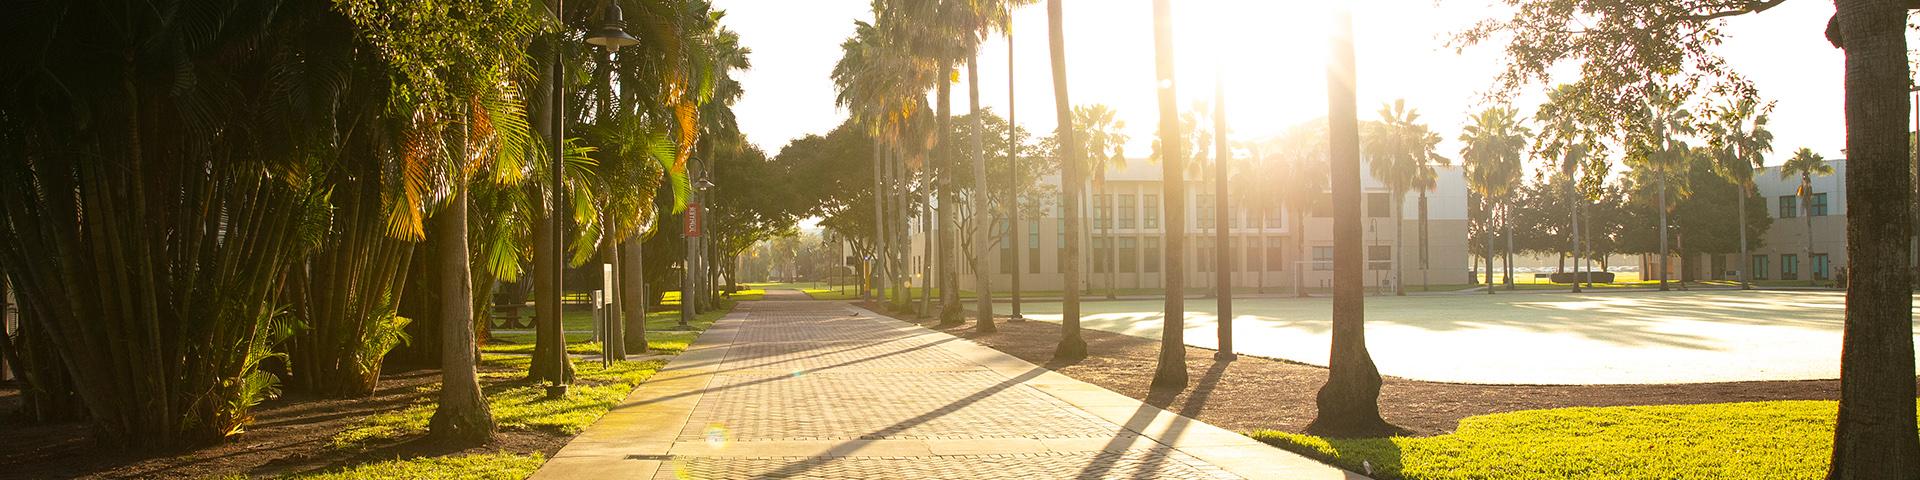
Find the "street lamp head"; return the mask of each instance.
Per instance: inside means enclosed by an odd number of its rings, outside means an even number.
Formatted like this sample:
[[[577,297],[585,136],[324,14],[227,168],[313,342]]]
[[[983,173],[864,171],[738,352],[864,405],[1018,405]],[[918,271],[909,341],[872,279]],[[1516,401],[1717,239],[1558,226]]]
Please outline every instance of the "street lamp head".
[[[587,43],[604,47],[611,52],[616,52],[622,47],[636,45],[641,41],[624,31],[625,24],[623,12],[617,1],[610,1],[603,10],[603,14],[600,26],[590,32],[586,39]]]
[[[714,186],[712,182],[705,178],[700,178],[695,184],[696,189],[703,192],[708,190]]]

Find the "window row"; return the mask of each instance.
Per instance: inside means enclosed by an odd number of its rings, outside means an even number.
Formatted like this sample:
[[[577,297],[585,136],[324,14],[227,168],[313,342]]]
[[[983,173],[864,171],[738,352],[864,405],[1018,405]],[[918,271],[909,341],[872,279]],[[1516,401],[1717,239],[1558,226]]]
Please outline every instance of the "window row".
[[[1804,202],[1807,215],[1812,216],[1828,216],[1828,199],[1826,193],[1814,193],[1803,201],[1799,195],[1783,195],[1778,197],[1777,218],[1795,218],[1799,216],[1800,208]]]
[[[1753,280],[1767,280],[1775,278],[1776,273],[1779,280],[1800,280],[1800,256],[1796,254],[1779,254],[1779,267],[1777,271],[1772,268],[1770,255],[1754,255],[1751,260],[1752,276]],[[1817,280],[1825,280],[1830,279],[1831,269],[1829,254],[1817,253],[1810,256],[1811,278]]]

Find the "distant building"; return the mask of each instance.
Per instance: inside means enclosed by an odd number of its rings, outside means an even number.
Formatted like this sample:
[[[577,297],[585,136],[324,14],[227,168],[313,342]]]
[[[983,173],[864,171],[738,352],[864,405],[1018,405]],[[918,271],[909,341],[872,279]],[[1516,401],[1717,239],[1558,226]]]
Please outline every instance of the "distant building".
[[[1330,287],[1333,250],[1331,208],[1324,208],[1302,220],[1278,208],[1261,213],[1230,197],[1230,212],[1221,216],[1216,210],[1212,183],[1190,178],[1185,191],[1188,235],[1185,252],[1186,285],[1197,290],[1215,287],[1215,268],[1231,269],[1234,288],[1266,287],[1273,292],[1291,288],[1301,268],[1308,288]],[[1393,260],[1403,256],[1405,283],[1410,290],[1423,284],[1456,285],[1468,283],[1467,194],[1461,168],[1438,166],[1437,189],[1427,192],[1427,243],[1422,256],[1418,194],[1408,191],[1402,204],[1404,222],[1393,225],[1391,195],[1381,183],[1369,176],[1363,163],[1362,239],[1367,269],[1364,281],[1369,287],[1388,288],[1395,282]],[[1083,203],[1092,219],[1086,222],[1082,251],[1083,286],[1097,292],[1106,288],[1111,268],[1116,289],[1164,288],[1165,208],[1159,164],[1135,157],[1123,169],[1108,172],[1105,186],[1098,193],[1087,189]],[[1065,288],[1061,267],[1066,237],[1061,205],[1057,200],[1044,217],[1023,219],[1019,242],[996,241],[988,262],[994,291],[1007,290],[1013,268],[1021,268],[1023,291],[1059,291]],[[923,286],[924,236],[917,221],[913,224],[912,284]],[[1230,258],[1226,265],[1216,265],[1214,232],[1223,222],[1228,230]],[[973,289],[972,269],[963,261],[962,289]],[[1007,230],[1004,218],[995,218],[992,234],[999,239]],[[1026,248],[1015,266],[1010,242]],[[1403,253],[1395,251],[1395,231],[1404,232]],[[1061,178],[1052,175],[1041,180],[1058,188]],[[1269,188],[1287,188],[1285,179],[1275,178]]]
[[[1799,176],[1782,179],[1778,165],[1756,171],[1755,184],[1764,203],[1756,208],[1763,208],[1773,220],[1771,226],[1752,250],[1750,258],[1742,263],[1736,253],[1722,255],[1702,254],[1705,261],[1696,263],[1709,267],[1695,278],[1715,280],[1738,280],[1741,267],[1752,269],[1752,280],[1831,280],[1847,265],[1846,238],[1847,232],[1845,175],[1847,171],[1847,160],[1827,160],[1834,170],[1834,174],[1811,177],[1812,195],[1807,205],[1797,194],[1800,184]],[[1669,278],[1676,281],[1682,278],[1681,261],[1669,262]],[[1813,235],[1811,253],[1807,251],[1809,230]],[[1656,271],[1658,264],[1652,264],[1642,271]],[[1649,261],[1658,260],[1654,254]]]

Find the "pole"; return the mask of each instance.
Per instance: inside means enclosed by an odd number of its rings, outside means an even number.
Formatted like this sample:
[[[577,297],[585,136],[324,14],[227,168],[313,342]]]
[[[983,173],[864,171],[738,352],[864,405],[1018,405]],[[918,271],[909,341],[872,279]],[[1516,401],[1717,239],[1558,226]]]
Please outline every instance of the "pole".
[[[1009,192],[1007,200],[1009,224],[1009,246],[1013,251],[1013,267],[1010,272],[1011,309],[1009,321],[1024,321],[1021,311],[1021,278],[1024,267],[1022,260],[1022,251],[1027,248],[1025,238],[1021,235],[1020,226],[1022,218],[1020,209],[1021,195],[1021,176],[1019,170],[1017,138],[1015,134],[1018,125],[1015,121],[1014,56],[1013,36],[1010,24],[1004,31],[1006,37],[1008,50],[1008,96],[1007,119],[1009,127],[1008,136]],[[1008,18],[1011,19],[1012,7],[1008,2],[1007,10]]]

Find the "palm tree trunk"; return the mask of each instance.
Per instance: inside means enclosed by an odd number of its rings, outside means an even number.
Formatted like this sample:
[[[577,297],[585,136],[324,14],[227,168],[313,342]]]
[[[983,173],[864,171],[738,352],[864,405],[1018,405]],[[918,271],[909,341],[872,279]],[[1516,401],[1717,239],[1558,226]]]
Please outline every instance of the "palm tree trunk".
[[[434,220],[433,241],[438,244],[435,253],[438,258],[440,298],[442,302],[440,324],[443,346],[441,350],[442,382],[437,406],[427,426],[431,436],[466,445],[483,443],[493,435],[495,424],[477,381],[476,362],[477,345],[475,339],[471,299],[472,289],[469,266],[467,207],[468,195],[464,186],[455,187],[452,198]]]
[[[1296,232],[1294,233],[1298,261],[1296,262],[1294,287],[1296,297],[1304,298],[1308,296],[1308,292],[1305,287],[1306,271],[1312,268],[1311,256],[1307,240],[1308,218],[1311,214],[1309,208],[1298,208],[1295,213],[1294,223]]]
[[[1908,131],[1904,116],[1908,106],[1905,91],[1908,84],[1905,6],[1893,0],[1841,0],[1837,3],[1835,44],[1845,44],[1845,115],[1848,132],[1845,148],[1851,158],[1845,181],[1848,192],[1847,250],[1850,262],[1841,363],[1841,391],[1829,479],[1920,479],[1920,437],[1916,437],[1915,379],[1911,284],[1907,242],[1913,228],[1909,218]]]
[[[974,271],[976,295],[976,331],[986,333],[997,331],[994,323],[989,264],[987,259],[989,251],[988,238],[991,216],[987,213],[986,154],[984,146],[984,126],[979,106],[978,54],[968,57],[968,74],[972,128],[971,140],[973,156],[972,168],[974,188],[970,198],[974,220],[973,247]]]
[[[1745,290],[1751,288],[1750,270],[1752,265],[1751,256],[1749,248],[1747,222],[1748,222],[1745,205],[1748,196],[1752,188],[1750,182],[1742,185],[1737,201],[1739,220],[1741,257],[1738,261],[1745,265],[1738,265],[1740,273],[1739,281],[1741,289]]]
[[[1403,200],[1404,192],[1395,192],[1390,195],[1394,198],[1393,205],[1394,243],[1392,257],[1395,271],[1393,276],[1395,296],[1405,296],[1404,281],[1404,273],[1403,224]]]
[[[1327,381],[1317,394],[1318,415],[1306,428],[1307,432],[1320,435],[1371,436],[1392,433],[1397,430],[1380,417],[1378,405],[1381,378],[1368,352],[1364,334],[1365,307],[1364,302],[1360,168],[1351,13],[1343,8],[1337,14],[1328,75],[1329,121],[1329,142],[1335,213],[1335,271],[1331,345]]]
[[[1579,198],[1576,181],[1570,178],[1568,188],[1569,203],[1575,207],[1571,211],[1571,233],[1570,237],[1571,249],[1574,262],[1571,293],[1581,293],[1581,282],[1584,278],[1582,271],[1584,260],[1582,253],[1580,231],[1581,227],[1580,214],[1584,206],[1584,201]]]
[[[876,138],[873,151],[873,183],[872,200],[874,211],[874,239],[871,260],[873,273],[877,275],[880,269],[879,267],[887,256],[889,238],[886,234],[887,215],[885,205],[889,201],[885,184],[887,180],[884,147]],[[884,282],[874,281],[872,287],[874,300],[883,302],[884,295],[880,289]],[[867,291],[863,288],[863,298]]]
[[[1429,281],[1428,276],[1430,271],[1428,231],[1429,224],[1428,213],[1428,205],[1426,189],[1422,187],[1419,191],[1418,213],[1419,219],[1419,254],[1422,279],[1422,291],[1429,291]]]
[[[1003,27],[1008,49],[1008,99],[1007,114],[1008,132],[1007,145],[1009,185],[1006,199],[1009,223],[1009,247],[1013,252],[1013,268],[1009,271],[1011,303],[1010,321],[1023,321],[1021,310],[1021,278],[1026,264],[1021,260],[1027,243],[1019,230],[1022,222],[1021,207],[1023,189],[1018,159],[1019,151],[1016,134],[1015,105],[1014,47],[1012,29]],[[1011,18],[1012,3],[1007,3],[1007,16]]]
[[[644,248],[643,234],[636,233],[633,237],[621,243],[620,263],[618,268],[621,280],[619,287],[621,295],[624,327],[622,337],[626,350],[630,352],[645,355],[649,353],[649,346],[646,341],[646,326],[645,321],[648,299],[644,274],[643,252]]]
[[[1218,348],[1215,355],[1215,359],[1228,360],[1235,358],[1232,334],[1233,311],[1232,298],[1233,253],[1229,249],[1232,213],[1228,196],[1228,171],[1232,155],[1227,139],[1227,127],[1224,108],[1224,73],[1216,74],[1214,123],[1215,133],[1215,202],[1218,213],[1216,223],[1216,305],[1218,320],[1216,324]],[[1221,62],[1219,71],[1225,71]]]
[[[1668,263],[1670,255],[1668,244],[1668,226],[1667,189],[1664,171],[1661,171],[1661,178],[1658,182],[1659,194],[1659,240],[1660,256],[1658,277],[1660,282],[1659,291],[1669,291],[1668,281],[1669,269]]]
[[[1486,261],[1485,278],[1485,284],[1488,295],[1494,294],[1495,288],[1495,276],[1493,247],[1497,229],[1494,227],[1495,215],[1494,211],[1495,207],[1489,199],[1483,197],[1483,201],[1487,202],[1484,209],[1484,222],[1482,227],[1483,239],[1483,256]]]
[[[604,263],[613,267],[611,271],[604,267],[600,268],[603,274],[611,277],[611,288],[603,293],[611,304],[611,308],[606,310],[604,330],[601,337],[605,361],[622,360],[626,359],[625,337],[624,333],[625,325],[621,318],[624,313],[625,299],[620,295],[623,286],[629,279],[621,275],[620,269],[622,252],[619,244],[611,240],[614,228],[612,216],[602,212],[603,231],[608,239],[601,246]]]
[[[1062,183],[1063,217],[1066,223],[1067,238],[1062,265],[1064,279],[1063,296],[1062,337],[1056,348],[1054,358],[1061,360],[1076,360],[1086,357],[1087,348],[1080,331],[1080,280],[1079,243],[1080,217],[1079,190],[1083,182],[1081,145],[1074,136],[1071,107],[1068,94],[1062,6],[1062,0],[1048,0],[1047,7],[1051,65],[1055,97],[1058,145],[1061,152]]]
[[[1184,312],[1186,221],[1183,139],[1180,130],[1175,81],[1171,6],[1169,0],[1153,0],[1155,68],[1158,88],[1159,134],[1162,145],[1163,191],[1166,207],[1165,307],[1161,343],[1155,375],[1150,386],[1153,390],[1183,390],[1189,382],[1185,359]],[[1056,91],[1065,92],[1065,84],[1056,85]],[[1050,0],[1052,8],[1057,8],[1058,0]],[[1062,121],[1066,120],[1063,106]]]
[[[1261,254],[1261,259],[1257,267],[1259,276],[1258,283],[1258,289],[1259,293],[1266,293],[1265,289],[1267,285],[1266,273],[1268,272],[1268,263],[1271,262],[1270,253],[1266,248],[1268,238],[1266,224],[1268,209],[1272,207],[1263,206],[1258,213],[1259,217],[1258,221],[1259,228],[1257,232],[1257,237]]]
[[[938,81],[937,96],[937,139],[935,154],[939,201],[938,216],[941,233],[941,244],[939,248],[941,309],[939,317],[939,325],[948,327],[960,325],[964,321],[959,295],[958,269],[955,254],[958,247],[956,208],[958,204],[951,180],[958,167],[953,148],[949,141],[951,130],[951,82]],[[939,72],[952,72],[952,60],[941,59]]]
[[[1514,280],[1516,273],[1513,263],[1514,244],[1512,204],[1503,206],[1502,226],[1503,225],[1506,247],[1503,258],[1503,265],[1505,272],[1503,279],[1505,288],[1510,291],[1517,289]]]
[[[1817,284],[1812,265],[1813,259],[1812,255],[1814,230],[1812,225],[1813,219],[1810,202],[1811,192],[1810,179],[1805,179],[1803,184],[1802,191],[1802,210],[1806,225],[1806,237],[1804,249],[1804,257],[1807,262],[1806,277],[1810,286]]]
[[[921,257],[922,276],[920,292],[921,307],[917,313],[917,318],[927,318],[933,314],[931,299],[935,272],[933,258],[937,247],[936,242],[938,238],[935,233],[933,222],[932,191],[931,169],[923,169],[921,177],[922,183],[920,209],[920,217],[923,236],[923,253]]]

